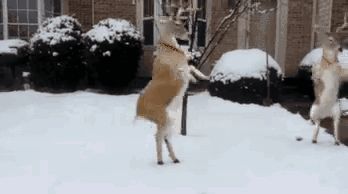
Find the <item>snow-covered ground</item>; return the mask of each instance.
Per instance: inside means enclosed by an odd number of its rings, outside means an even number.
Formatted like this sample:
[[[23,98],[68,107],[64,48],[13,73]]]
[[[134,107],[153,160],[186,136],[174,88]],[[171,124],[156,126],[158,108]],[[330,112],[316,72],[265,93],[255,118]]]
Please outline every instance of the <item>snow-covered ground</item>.
[[[211,97],[206,92],[189,98],[188,115],[188,137],[176,136],[173,139],[177,154],[182,163],[176,165],[171,163],[167,156],[165,166],[157,166],[155,161],[154,130],[151,125],[142,121],[133,122],[137,95],[113,96],[82,92],[56,95],[27,91],[23,92],[0,93],[0,123],[0,193],[7,194],[112,194],[140,193],[163,194],[217,194],[238,193],[293,194],[346,194],[348,190],[348,170],[347,166],[348,150],[343,146],[334,146],[332,137],[324,133],[320,135],[318,145],[312,145],[310,141],[313,126],[299,115],[293,115],[278,105],[263,107],[256,105],[242,105]],[[298,142],[294,139],[299,135],[305,140]]]

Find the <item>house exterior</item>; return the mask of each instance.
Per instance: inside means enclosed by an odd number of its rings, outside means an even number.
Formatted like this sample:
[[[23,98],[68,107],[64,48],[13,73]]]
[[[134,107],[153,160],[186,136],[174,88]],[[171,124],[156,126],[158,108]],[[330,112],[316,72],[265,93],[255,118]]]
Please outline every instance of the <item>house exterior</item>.
[[[261,9],[275,9],[264,14],[256,13],[243,15],[227,32],[223,39],[203,66],[202,70],[206,73],[210,72],[214,63],[224,52],[240,48],[258,48],[265,50],[273,56],[281,66],[287,77],[292,77],[296,75],[299,63],[306,53],[320,44],[320,40],[323,32],[333,31],[343,23],[344,12],[348,12],[348,0],[249,0],[262,3]],[[151,76],[153,53],[158,36],[154,24],[154,17],[161,14],[161,4],[171,0],[0,0],[0,39],[17,38],[27,39],[37,28],[44,18],[62,14],[74,15],[80,22],[86,31],[100,20],[107,18],[122,18],[130,21],[139,29],[144,36],[144,55],[139,74],[141,76]],[[236,0],[177,0],[181,1],[190,1],[196,7],[203,8],[199,16],[197,34],[198,40],[194,43],[197,49],[203,48],[211,38],[221,20],[234,5]]]
[[[19,38],[23,39],[28,40],[31,36],[37,30],[39,25],[43,22],[44,19],[48,17],[52,17],[57,15],[61,15],[62,11],[63,0],[0,0],[0,39],[10,39]]]

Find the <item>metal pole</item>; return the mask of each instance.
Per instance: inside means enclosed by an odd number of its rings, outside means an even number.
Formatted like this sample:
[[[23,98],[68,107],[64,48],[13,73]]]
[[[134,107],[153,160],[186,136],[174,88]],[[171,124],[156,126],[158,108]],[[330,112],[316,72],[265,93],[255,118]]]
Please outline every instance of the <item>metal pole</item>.
[[[270,81],[269,64],[269,60],[268,56],[269,58],[268,49],[268,33],[266,32],[267,28],[265,31],[265,43],[266,59],[266,72],[267,86],[266,84],[267,90],[267,94],[266,99],[263,100],[263,104],[267,106],[271,105],[272,104],[272,100],[270,96]]]
[[[186,136],[187,134],[187,106],[188,98],[188,94],[186,91],[185,94],[183,97],[182,110],[181,127],[181,135]]]

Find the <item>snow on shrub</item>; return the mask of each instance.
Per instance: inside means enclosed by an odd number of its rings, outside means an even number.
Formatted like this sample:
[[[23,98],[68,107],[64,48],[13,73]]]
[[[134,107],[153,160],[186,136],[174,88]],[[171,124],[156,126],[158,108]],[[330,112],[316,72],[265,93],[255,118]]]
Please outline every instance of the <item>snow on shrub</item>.
[[[318,64],[320,63],[323,53],[323,49],[321,48],[316,48],[312,50],[302,59],[302,60],[300,63],[300,67],[310,67],[310,69],[313,65]],[[344,68],[348,68],[348,49],[344,49],[342,52],[338,53],[338,61],[340,65]]]
[[[69,16],[60,16],[58,17],[50,18],[46,20],[30,40],[32,51],[30,63],[31,69],[31,80],[33,83],[35,88],[40,90],[44,89],[52,91],[52,90],[56,91],[65,90],[71,91],[76,90],[85,73],[85,67],[83,63],[83,56],[84,48],[82,42],[82,29],[80,23],[75,19]]]
[[[98,85],[104,89],[113,90],[122,88],[126,86],[135,78],[142,53],[142,39],[140,34],[130,22],[120,19],[113,19],[109,18],[101,21],[97,24],[89,31],[84,36],[84,40],[86,45],[87,61],[89,76],[89,81],[92,86]]]
[[[24,41],[25,40],[15,39],[11,39],[7,40],[0,40],[0,53],[1,55],[8,54],[16,55],[20,53],[17,52],[22,48],[28,47],[28,42]]]
[[[23,89],[23,80],[22,73],[28,70],[28,63],[27,65],[30,50],[29,49],[29,45],[27,41],[16,39],[12,39],[8,40],[0,40],[0,72],[1,76],[0,77],[0,90],[4,90]]]
[[[267,76],[266,53],[258,49],[248,49],[244,50],[236,50],[225,53],[217,62],[212,71],[210,77],[209,91],[212,96],[216,96],[242,103],[262,103],[262,100],[267,96]],[[268,56],[271,85],[271,94],[274,100],[276,100],[280,82],[282,78],[282,72],[278,63],[270,56]]]

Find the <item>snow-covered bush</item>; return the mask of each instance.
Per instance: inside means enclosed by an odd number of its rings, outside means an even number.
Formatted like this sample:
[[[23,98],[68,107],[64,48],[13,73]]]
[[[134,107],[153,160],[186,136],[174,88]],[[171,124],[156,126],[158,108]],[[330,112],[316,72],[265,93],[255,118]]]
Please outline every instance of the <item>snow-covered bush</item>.
[[[266,53],[258,49],[249,49],[245,50],[236,50],[225,53],[217,62],[212,71],[210,78],[209,91],[212,96],[217,96],[226,99],[242,103],[257,103],[261,104],[263,100],[267,95],[267,76]],[[276,101],[279,93],[279,84],[281,83],[282,75],[281,69],[277,62],[270,56],[268,56],[269,66],[269,75],[271,83],[271,96],[275,102]]]
[[[139,61],[142,54],[142,40],[140,34],[130,22],[120,19],[110,19],[110,18],[101,21],[97,24],[89,31],[84,35],[84,39],[86,47],[86,54],[90,86],[98,86],[108,90],[120,89],[126,86],[135,78],[139,64]]]
[[[0,40],[0,90],[4,90],[23,89],[23,80],[22,73],[28,70],[28,65],[27,63],[29,55],[29,45],[27,41],[16,39],[12,39],[8,40]]]
[[[83,57],[84,47],[82,43],[82,29],[80,23],[75,19],[69,16],[60,16],[58,17],[50,18],[46,20],[30,40],[32,51],[30,63],[31,69],[31,80],[34,84],[34,88],[41,90],[58,91],[72,91],[77,89],[85,73],[85,66],[83,63]]]

